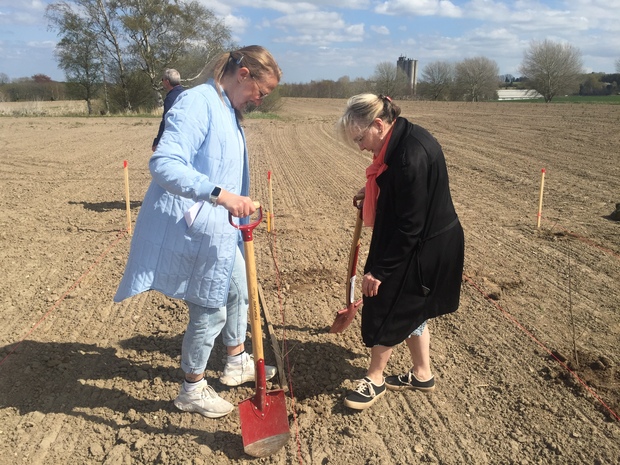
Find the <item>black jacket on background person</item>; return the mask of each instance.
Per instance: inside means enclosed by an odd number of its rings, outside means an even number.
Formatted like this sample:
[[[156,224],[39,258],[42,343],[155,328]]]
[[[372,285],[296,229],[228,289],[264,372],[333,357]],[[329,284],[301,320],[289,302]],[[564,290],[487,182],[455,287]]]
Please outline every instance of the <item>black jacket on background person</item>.
[[[376,345],[393,346],[402,342],[425,320],[455,311],[459,305],[464,259],[464,235],[451,198],[446,162],[440,144],[427,130],[402,118],[397,118],[385,155],[386,170],[376,178],[380,191],[377,201],[376,215],[368,257],[364,269],[382,282],[375,297],[365,297],[362,313],[362,337],[367,348]]]
[[[163,134],[165,127],[165,117],[167,113],[172,106],[179,94],[186,89],[181,85],[177,85],[167,92],[166,96],[164,100],[164,109],[158,132],[156,137],[153,142],[153,146],[157,146]]]

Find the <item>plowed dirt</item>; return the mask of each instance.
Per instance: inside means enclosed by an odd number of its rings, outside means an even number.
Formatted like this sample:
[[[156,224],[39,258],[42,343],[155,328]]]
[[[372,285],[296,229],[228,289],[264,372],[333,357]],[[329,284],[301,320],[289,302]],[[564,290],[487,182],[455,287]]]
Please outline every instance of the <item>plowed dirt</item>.
[[[445,148],[454,201],[466,235],[465,272],[460,310],[431,322],[431,355],[438,388],[433,393],[389,392],[371,409],[356,413],[343,407],[343,395],[364,375],[369,356],[359,337],[359,316],[341,336],[326,333],[337,311],[344,306],[346,266],[355,216],[351,197],[362,186],[369,155],[346,147],[334,137],[333,125],[346,103],[342,100],[286,99],[278,120],[245,120],[252,167],[252,196],[268,205],[267,171],[273,172],[274,232],[268,233],[264,223],[255,233],[257,272],[285,359],[292,440],[270,458],[254,459],[243,453],[238,411],[217,420],[177,411],[172,404],[182,375],[179,369],[181,340],[188,316],[182,303],[149,292],[115,305],[112,300],[129,252],[122,160],[128,160],[132,221],[136,217],[149,180],[150,144],[160,122],[155,118],[1,118],[0,135],[3,162],[0,166],[0,289],[2,324],[0,330],[0,464],[230,464],[250,462],[269,464],[620,464],[620,223],[610,217],[620,199],[620,106],[498,103],[402,103],[404,116],[430,130]],[[254,387],[227,388],[218,383],[224,353],[219,345],[206,374],[221,395],[235,404],[254,395]],[[407,349],[399,345],[387,368],[390,374],[409,369]],[[546,170],[541,228],[536,227],[542,168]],[[369,229],[362,233],[361,269],[370,239]],[[275,361],[266,338],[267,362]]]

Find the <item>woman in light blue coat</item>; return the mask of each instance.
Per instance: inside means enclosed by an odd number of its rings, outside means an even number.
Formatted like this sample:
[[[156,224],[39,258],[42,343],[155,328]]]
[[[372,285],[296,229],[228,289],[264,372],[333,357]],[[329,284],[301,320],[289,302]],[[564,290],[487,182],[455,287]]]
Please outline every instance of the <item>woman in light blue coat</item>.
[[[220,381],[225,385],[236,386],[254,379],[254,363],[244,346],[247,327],[248,295],[242,241],[239,231],[229,224],[228,215],[247,219],[256,209],[249,195],[249,168],[245,136],[240,123],[243,111],[250,102],[257,105],[280,83],[281,71],[272,55],[261,46],[249,46],[220,56],[212,68],[212,78],[206,83],[183,92],[166,115],[165,131],[149,163],[153,179],[146,193],[137,219],[126,269],[114,299],[118,302],[147,290],[157,290],[168,296],[185,300],[189,309],[189,323],[183,339],[181,363],[186,378],[174,403],[180,410],[199,413],[210,418],[221,417],[233,411],[233,405],[219,396],[203,376],[216,338],[221,332],[228,356]],[[276,371],[274,367],[266,367],[267,378],[274,376]]]

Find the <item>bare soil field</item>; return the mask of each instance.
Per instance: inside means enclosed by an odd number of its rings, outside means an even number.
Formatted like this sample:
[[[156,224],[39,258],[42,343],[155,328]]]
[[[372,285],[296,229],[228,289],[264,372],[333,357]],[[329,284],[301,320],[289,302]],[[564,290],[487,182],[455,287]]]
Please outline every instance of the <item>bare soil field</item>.
[[[268,233],[264,223],[254,232],[257,272],[282,350],[289,384],[269,383],[269,389],[286,388],[292,438],[285,448],[270,457],[255,459],[243,453],[238,410],[218,421],[177,411],[171,402],[179,391],[181,341],[187,317],[183,304],[151,291],[116,305],[111,301],[125,265],[130,241],[126,226],[123,161],[128,160],[132,221],[137,215],[150,178],[148,167],[151,143],[160,121],[156,118],[0,117],[1,166],[0,251],[0,464],[359,464],[620,464],[620,223],[610,217],[620,199],[620,106],[527,104],[402,102],[404,116],[430,130],[444,146],[455,204],[465,231],[466,255],[460,310],[430,322],[432,362],[438,388],[431,394],[389,391],[373,408],[357,413],[343,407],[343,395],[364,375],[369,356],[359,334],[360,315],[344,334],[327,334],[336,311],[344,307],[346,269],[355,216],[351,197],[363,184],[370,155],[349,148],[334,138],[333,125],[346,103],[342,100],[286,99],[277,120],[245,120],[252,167],[252,197],[268,205],[267,171],[273,172],[274,233]],[[235,404],[254,395],[253,384],[230,389],[218,383],[224,352],[219,344],[206,373],[209,381],[221,395]],[[387,368],[391,374],[410,368],[406,347],[398,346]],[[542,168],[546,170],[541,228],[536,227]],[[361,269],[372,232],[366,229],[362,233]],[[268,364],[275,361],[268,338],[264,341]]]

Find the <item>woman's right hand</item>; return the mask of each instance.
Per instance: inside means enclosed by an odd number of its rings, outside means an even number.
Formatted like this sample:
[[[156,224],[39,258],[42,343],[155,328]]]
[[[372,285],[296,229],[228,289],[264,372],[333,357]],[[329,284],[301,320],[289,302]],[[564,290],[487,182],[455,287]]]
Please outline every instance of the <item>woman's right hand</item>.
[[[362,209],[363,205],[363,200],[365,197],[365,186],[363,186],[354,197],[353,200],[353,204],[356,208],[361,209]]]

